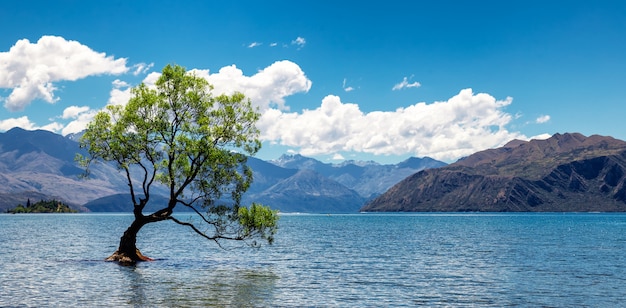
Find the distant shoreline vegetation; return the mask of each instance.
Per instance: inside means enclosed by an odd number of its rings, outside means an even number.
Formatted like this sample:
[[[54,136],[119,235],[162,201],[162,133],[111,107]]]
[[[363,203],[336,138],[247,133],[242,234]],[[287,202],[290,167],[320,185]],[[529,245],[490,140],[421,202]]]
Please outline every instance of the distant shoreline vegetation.
[[[70,208],[68,205],[64,204],[60,201],[56,200],[42,200],[33,204],[32,205],[29,198],[25,206],[20,204],[16,207],[12,209],[7,210],[7,213],[15,214],[20,213],[77,213],[78,211]]]

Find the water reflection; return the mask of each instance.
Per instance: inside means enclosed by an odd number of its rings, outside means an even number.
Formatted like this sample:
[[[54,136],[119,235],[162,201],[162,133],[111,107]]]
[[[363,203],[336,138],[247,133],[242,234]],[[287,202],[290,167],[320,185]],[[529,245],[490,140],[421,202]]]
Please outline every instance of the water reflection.
[[[126,280],[128,284],[128,289],[131,294],[131,298],[127,303],[136,307],[140,307],[145,306],[149,304],[148,298],[146,296],[146,282],[141,269],[136,266],[119,266],[120,271],[122,271]]]
[[[219,267],[204,266],[200,263],[171,264],[163,260],[152,262],[129,267],[118,267],[124,274],[128,298],[126,304],[137,307],[158,305],[182,307],[199,306],[223,306],[236,307],[269,306],[274,302],[274,292],[276,288],[276,281],[280,278],[269,268],[235,268],[223,266]]]

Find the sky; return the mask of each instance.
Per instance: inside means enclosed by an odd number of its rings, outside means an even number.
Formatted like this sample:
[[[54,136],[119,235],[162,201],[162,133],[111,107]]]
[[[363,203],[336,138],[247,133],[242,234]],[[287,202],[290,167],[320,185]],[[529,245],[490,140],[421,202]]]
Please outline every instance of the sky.
[[[215,94],[243,92],[262,113],[258,123],[264,148],[256,156],[267,160],[297,153],[323,161],[372,160],[381,163],[397,163],[409,157],[431,157],[448,163],[481,150],[501,146],[514,139],[546,138],[555,133],[577,132],[587,135],[600,134],[626,140],[626,1],[316,1],[0,1],[0,132],[16,127],[48,130],[64,135],[82,131],[95,114],[109,104],[126,104],[131,88],[141,83],[153,84],[166,64],[179,64],[213,84]]]

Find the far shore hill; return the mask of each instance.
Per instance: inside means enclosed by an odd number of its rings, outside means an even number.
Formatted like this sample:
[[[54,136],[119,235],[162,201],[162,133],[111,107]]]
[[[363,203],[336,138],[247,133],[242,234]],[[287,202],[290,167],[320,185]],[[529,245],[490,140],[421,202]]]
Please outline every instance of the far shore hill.
[[[588,137],[578,133],[554,134],[550,139],[526,141],[514,140],[499,148],[478,152],[445,167],[420,171],[406,178],[361,208],[365,212],[514,212],[626,212],[626,142],[606,136],[593,135]]]

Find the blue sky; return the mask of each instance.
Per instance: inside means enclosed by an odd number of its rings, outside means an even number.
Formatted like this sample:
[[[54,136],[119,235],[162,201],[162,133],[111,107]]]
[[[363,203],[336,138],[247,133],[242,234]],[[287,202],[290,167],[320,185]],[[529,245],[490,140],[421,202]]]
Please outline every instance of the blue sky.
[[[177,63],[208,79],[219,92],[243,91],[263,113],[259,126],[265,144],[258,157],[272,160],[284,153],[299,153],[328,162],[352,159],[394,163],[412,156],[428,156],[450,162],[480,150],[499,146],[514,138],[526,139],[567,132],[608,135],[626,140],[626,1],[203,1],[6,1],[0,12],[0,132],[18,126],[28,129],[47,129],[64,135],[80,130],[96,112],[108,104],[124,104],[130,88],[141,82],[151,83],[165,64]]]

